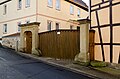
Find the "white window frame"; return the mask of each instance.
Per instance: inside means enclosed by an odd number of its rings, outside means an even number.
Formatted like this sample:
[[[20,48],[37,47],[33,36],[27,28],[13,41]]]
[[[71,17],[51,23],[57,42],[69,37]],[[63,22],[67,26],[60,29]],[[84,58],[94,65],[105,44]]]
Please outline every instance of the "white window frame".
[[[7,24],[3,24],[3,32],[4,34],[7,33]]]
[[[4,13],[3,14],[4,16],[7,12],[7,5],[6,4],[2,7],[5,7],[3,8],[4,12],[3,10]]]
[[[52,21],[48,20],[47,23],[47,30],[50,31],[52,30]],[[50,25],[48,24],[51,23]]]
[[[26,8],[30,7],[30,3],[32,3],[30,1],[32,0],[26,0]]]
[[[60,10],[61,4],[61,0],[56,0],[56,9],[59,10]]]
[[[72,5],[70,5],[70,14],[73,15],[74,13],[74,6]]]
[[[22,0],[18,0],[18,10],[22,9]]]
[[[53,7],[53,0],[48,0],[48,7]]]

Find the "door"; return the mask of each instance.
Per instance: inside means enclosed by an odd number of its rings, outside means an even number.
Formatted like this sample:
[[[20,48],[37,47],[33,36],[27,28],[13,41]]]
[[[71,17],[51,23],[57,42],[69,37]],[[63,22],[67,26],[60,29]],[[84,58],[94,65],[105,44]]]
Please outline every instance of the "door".
[[[24,52],[31,54],[32,48],[32,32],[31,31],[27,31],[26,33],[25,31],[26,37],[26,45],[25,48],[26,46],[26,51]]]

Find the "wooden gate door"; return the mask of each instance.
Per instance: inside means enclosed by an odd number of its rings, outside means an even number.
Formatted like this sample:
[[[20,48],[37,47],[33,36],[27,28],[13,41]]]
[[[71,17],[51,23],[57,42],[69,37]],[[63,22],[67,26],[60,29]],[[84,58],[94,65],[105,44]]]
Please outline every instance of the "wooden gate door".
[[[120,55],[119,53],[119,58],[118,63],[120,63]]]
[[[93,61],[94,59],[94,49],[95,43],[94,45],[95,32],[94,30],[90,30],[89,37],[89,49],[90,57],[90,61]]]
[[[26,37],[26,51],[24,52],[31,54],[32,48],[32,32],[28,31],[26,33],[25,31]]]

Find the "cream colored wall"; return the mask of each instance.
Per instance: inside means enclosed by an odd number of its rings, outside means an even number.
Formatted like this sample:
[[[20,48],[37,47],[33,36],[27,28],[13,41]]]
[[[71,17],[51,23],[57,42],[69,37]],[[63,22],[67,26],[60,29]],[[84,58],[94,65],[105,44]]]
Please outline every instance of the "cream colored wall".
[[[105,9],[97,10],[98,12],[99,19],[100,25],[110,24],[108,23],[110,23],[109,12],[109,8],[103,8]],[[103,43],[110,43],[110,26],[108,26],[100,28],[102,37]],[[113,11],[113,16],[112,21],[113,19],[113,24],[116,23],[120,23],[120,16],[118,16],[120,12],[119,7],[120,9],[120,4],[116,5],[115,5],[112,7]],[[113,25],[113,43],[120,43],[120,35],[119,37],[120,32],[119,29],[120,31],[120,26],[116,26],[114,27]],[[120,46],[118,45],[113,45],[113,63],[118,63],[118,61],[120,50]],[[102,50],[100,45],[96,45],[95,48],[95,59],[98,60],[102,61],[102,53],[101,49]],[[105,56],[105,60],[106,62],[110,62],[110,45],[103,45],[104,49]],[[97,21],[95,11],[91,13],[91,17],[92,23],[91,21],[92,26],[97,26]],[[100,43],[100,39],[99,35],[98,28],[92,28],[96,31],[95,38],[95,43]],[[93,5],[97,4],[101,2],[101,0],[90,0],[92,1],[92,5]],[[113,3],[120,2],[120,0],[113,0]],[[110,3],[107,3],[103,5],[101,6],[105,6],[109,4]],[[92,9],[94,9],[93,7]]]
[[[18,4],[17,0],[13,0],[11,1],[0,6],[0,36],[4,36],[12,34],[17,32],[18,31],[18,27],[17,23],[19,22],[24,23],[28,20],[33,21],[35,22],[36,20],[36,0],[30,0],[31,2],[30,7],[26,8],[25,5],[25,0],[22,0],[22,7],[19,11],[18,8]],[[3,34],[3,24],[7,24],[8,26],[7,25],[8,29],[7,27],[8,31],[7,29],[8,32],[5,34]],[[7,12],[4,16],[3,13],[3,6],[6,4],[7,6]]]
[[[60,23],[60,29],[70,29],[70,25],[74,25],[75,26],[74,29],[78,28],[76,27],[77,25],[70,22],[69,21],[70,19],[74,20],[81,19],[79,18],[78,18],[77,14],[78,8],[80,9],[80,16],[82,18],[86,18],[88,16],[88,12],[74,5],[73,4],[74,8],[74,13],[72,16],[70,13],[70,5],[73,5],[63,0],[61,0],[61,4],[60,2],[61,5],[60,10],[56,10],[56,5],[55,7],[56,1],[57,0],[53,0],[53,7],[48,7],[47,1],[49,0],[44,0],[40,1],[38,0],[38,22],[41,22],[40,27],[40,31],[38,32],[41,32],[45,30],[46,32],[47,30],[47,20],[48,20],[52,21],[52,25],[53,25],[52,29],[55,29],[55,23],[58,22]]]
[[[5,5],[1,5],[0,8],[0,29],[3,29],[3,24],[7,24],[8,26],[8,30],[7,34],[4,34],[3,33],[3,30],[0,31],[0,35],[2,36],[2,33],[3,35],[4,36],[18,32],[17,31],[18,25],[17,27],[17,22],[25,23],[26,20],[30,20],[32,23],[32,21],[36,21],[36,12],[38,13],[37,18],[38,18],[38,22],[41,22],[41,26],[38,28],[40,28],[40,32],[48,30],[47,29],[47,20],[49,20],[53,21],[53,29],[55,29],[55,22],[59,22],[60,24],[60,29],[69,29],[70,27],[70,25],[76,25],[67,21],[70,19],[77,20],[78,18],[77,13],[78,13],[77,11],[78,7],[73,5],[74,7],[74,15],[70,15],[70,3],[67,2],[63,0],[61,0],[61,7],[60,11],[56,10],[55,5],[55,0],[53,0],[53,7],[51,8],[47,6],[47,0],[30,0],[31,2],[30,7],[26,8],[25,5],[25,0],[22,0],[22,9],[20,10],[18,10],[18,4],[17,0],[12,1],[14,0],[11,1],[7,3],[6,2],[7,8],[7,14],[5,15],[3,15],[3,6]],[[82,9],[80,9],[80,17],[82,18],[86,18],[88,16],[88,12],[87,12]],[[78,27],[74,27],[75,29]],[[36,11],[37,10],[39,11]],[[10,29],[11,28],[13,29]]]

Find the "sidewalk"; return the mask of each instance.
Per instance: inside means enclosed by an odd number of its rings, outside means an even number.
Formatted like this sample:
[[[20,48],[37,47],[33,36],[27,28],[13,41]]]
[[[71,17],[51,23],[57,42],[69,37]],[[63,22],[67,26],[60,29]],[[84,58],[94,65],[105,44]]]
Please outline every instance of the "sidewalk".
[[[120,79],[120,70],[119,69],[115,69],[107,67],[98,68],[92,67],[87,67],[76,64],[73,64],[74,61],[67,60],[63,60],[50,58],[40,57],[30,54],[23,53],[19,52],[17,52],[19,55],[29,58],[35,59],[47,64],[54,66],[63,68],[76,73],[81,73],[89,76],[90,77],[94,78],[95,79]]]

